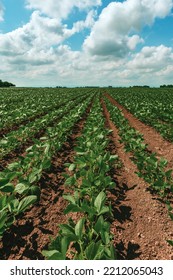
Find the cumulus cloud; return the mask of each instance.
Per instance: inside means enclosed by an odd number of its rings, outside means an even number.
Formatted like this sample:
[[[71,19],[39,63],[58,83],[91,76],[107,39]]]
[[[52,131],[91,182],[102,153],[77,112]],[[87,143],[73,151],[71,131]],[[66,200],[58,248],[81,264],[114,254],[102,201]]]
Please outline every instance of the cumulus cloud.
[[[33,10],[29,22],[20,27],[8,33],[0,34],[0,45],[1,67],[0,71],[3,72],[3,79],[8,79],[10,73],[13,82],[20,86],[27,85],[37,86],[41,85],[44,86],[65,85],[69,86],[84,85],[129,85],[141,80],[141,84],[146,83],[151,80],[151,75],[161,82],[162,77],[169,77],[171,81],[171,76],[173,61],[173,49],[164,45],[149,47],[145,46],[137,54],[135,49],[138,43],[145,43],[140,34],[141,29],[146,25],[152,25],[157,17],[162,18],[166,17],[170,12],[173,5],[173,1],[167,0],[138,0],[114,1],[102,10],[99,17],[97,17],[96,6],[100,5],[102,1],[98,0],[94,1],[88,0],[63,0],[59,1],[49,0],[45,1],[39,0],[26,0],[25,3],[29,9]],[[82,32],[85,28],[91,30],[83,45],[84,51],[73,51],[70,47],[66,45],[65,40],[76,33]],[[74,7],[85,11],[86,17],[81,20],[68,18]],[[3,9],[0,8],[0,18],[3,17]],[[69,27],[66,23],[70,23]]]
[[[161,46],[150,46],[152,47],[147,46],[143,47],[142,50],[131,57],[131,60],[126,63],[126,68],[124,69],[122,68],[117,74],[118,78],[123,79],[132,83],[136,81],[140,82],[141,80],[141,84],[147,83],[151,84],[153,80],[153,86],[157,81],[158,85],[163,81],[163,83],[168,77],[171,78],[172,74],[171,75],[172,71],[173,67],[172,68],[173,60],[173,50],[171,47],[167,47],[163,45],[159,45]]]
[[[155,18],[164,18],[170,13],[173,6],[173,0],[127,0],[123,2],[112,2],[104,9],[102,11],[97,22],[94,25],[89,36],[86,39],[83,46],[86,51],[93,55],[100,55],[105,56],[110,55],[114,55],[118,57],[121,57],[128,53],[129,50],[135,49],[137,44],[144,41],[139,37],[138,33],[144,25],[150,25],[154,22]]]
[[[137,71],[141,71],[152,72],[157,70],[158,71],[166,67],[173,62],[173,54],[172,49],[171,47],[167,47],[163,45],[161,45],[156,47],[154,46],[149,47],[147,46],[142,48],[142,50],[134,56],[134,58],[126,65],[131,69],[136,69]]]
[[[4,55],[12,55],[12,56],[21,54],[26,53],[31,50],[36,50],[36,53],[41,50],[48,48],[55,44],[56,45],[61,43],[68,35],[66,31],[66,26],[61,24],[57,19],[50,18],[46,16],[41,16],[38,11],[32,13],[30,21],[22,27],[14,30],[5,34],[0,34],[0,53]]]
[[[0,34],[0,54],[6,56],[11,56],[13,57],[17,55],[22,55],[25,53],[26,57],[32,50],[32,52],[36,51],[36,56],[40,51],[49,50],[52,46],[56,46],[61,44],[62,42],[76,33],[81,31],[85,28],[90,28],[94,25],[96,13],[94,10],[90,10],[84,20],[78,21],[74,23],[71,29],[68,28],[67,25],[61,22],[56,18],[51,18],[45,15],[41,15],[39,11],[34,11],[32,14],[29,22],[21,27],[14,30],[10,32],[4,34]]]
[[[97,6],[101,5],[102,1],[100,0],[94,0],[96,1],[90,0],[59,0],[61,1],[49,0],[45,1],[39,0],[26,0],[26,7],[29,9],[36,9],[40,11],[42,13],[55,18],[63,19],[67,18],[70,13],[74,7],[78,8],[82,10],[96,6]]]
[[[87,15],[85,20],[78,21],[74,23],[73,22],[73,27],[70,29],[65,29],[64,32],[64,36],[67,38],[73,35],[73,34],[81,32],[82,30],[86,28],[89,29],[93,26],[95,22],[95,18],[97,14],[96,11],[92,10],[90,11],[89,11]]]

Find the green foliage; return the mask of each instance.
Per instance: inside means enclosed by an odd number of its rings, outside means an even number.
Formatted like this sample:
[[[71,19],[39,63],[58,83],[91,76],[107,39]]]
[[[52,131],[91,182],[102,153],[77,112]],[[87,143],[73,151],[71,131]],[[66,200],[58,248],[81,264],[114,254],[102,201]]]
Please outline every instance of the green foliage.
[[[41,178],[44,170],[50,169],[51,165],[51,159],[53,155],[60,149],[70,133],[75,123],[80,117],[86,109],[93,95],[86,99],[82,103],[83,98],[78,98],[79,105],[74,106],[73,104],[71,111],[68,111],[68,117],[64,115],[59,123],[52,127],[49,127],[44,137],[38,140],[35,140],[33,145],[26,149],[25,156],[20,156],[17,162],[14,162],[8,165],[6,169],[2,172],[0,172],[0,235],[1,237],[6,229],[7,230],[15,220],[16,216],[20,213],[24,212],[28,207],[32,206],[35,202],[39,201],[41,192],[37,184]],[[70,109],[69,103],[66,108]],[[63,111],[61,107],[61,114]]]
[[[110,225],[106,218],[112,215],[111,208],[107,200],[106,190],[115,187],[108,173],[117,159],[117,156],[110,155],[106,150],[108,143],[108,137],[109,131],[105,129],[103,115],[98,98],[96,98],[90,113],[85,124],[82,134],[78,139],[78,144],[75,150],[77,154],[73,163],[66,164],[69,170],[71,175],[63,174],[66,179],[65,184],[73,190],[73,194],[67,194],[63,196],[68,202],[68,204],[64,212],[66,214],[73,212],[81,213],[82,217],[75,223],[71,218],[68,223],[60,225],[59,233],[56,239],[52,241],[47,251],[43,251],[43,255],[49,260],[56,259],[67,259],[71,258],[77,260],[81,260],[116,259],[115,252],[112,242],[113,237],[110,231]],[[62,253],[62,242],[65,242],[65,249]]]

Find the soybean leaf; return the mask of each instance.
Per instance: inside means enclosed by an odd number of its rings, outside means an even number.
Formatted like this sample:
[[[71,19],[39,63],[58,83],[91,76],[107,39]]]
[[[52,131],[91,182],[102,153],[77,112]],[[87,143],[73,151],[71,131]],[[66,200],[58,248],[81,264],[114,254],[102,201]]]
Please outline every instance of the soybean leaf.
[[[1,192],[10,193],[14,191],[14,186],[13,185],[9,183],[9,184],[4,185],[6,186],[0,187],[0,190]]]
[[[101,245],[101,241],[98,241],[96,244],[93,240],[85,250],[85,252],[87,260],[95,260],[100,259],[102,254],[103,254],[104,250],[104,248],[102,244]]]
[[[9,183],[9,179],[7,178],[0,178],[0,188],[4,186]]]
[[[49,250],[51,251],[47,250],[43,250],[42,253],[44,257],[45,255],[46,259],[51,260],[64,260],[64,257],[62,253],[56,250]]]
[[[100,212],[105,202],[106,198],[106,195],[102,190],[96,198],[94,202],[94,206],[96,207],[98,214]]]
[[[22,183],[18,183],[20,184],[17,184],[15,188],[15,192],[19,193],[20,194],[26,193],[28,191],[29,187],[29,186]]]
[[[7,213],[8,212],[4,211],[0,213],[0,228],[4,228],[2,227],[4,226],[6,221],[8,217]]]
[[[29,196],[28,196],[22,199],[20,202],[18,206],[18,211],[19,213],[25,211],[30,205],[34,204],[37,200],[37,196],[33,195]]]
[[[84,225],[85,221],[85,218],[81,218],[77,223],[75,227],[75,233],[79,238],[80,239],[81,239],[83,232]]]
[[[6,207],[7,205],[7,196],[3,195],[5,196],[0,197],[0,211]]]
[[[73,171],[75,168],[75,164],[71,164],[68,169],[70,170],[68,171]]]
[[[167,240],[168,243],[173,246],[173,240]]]

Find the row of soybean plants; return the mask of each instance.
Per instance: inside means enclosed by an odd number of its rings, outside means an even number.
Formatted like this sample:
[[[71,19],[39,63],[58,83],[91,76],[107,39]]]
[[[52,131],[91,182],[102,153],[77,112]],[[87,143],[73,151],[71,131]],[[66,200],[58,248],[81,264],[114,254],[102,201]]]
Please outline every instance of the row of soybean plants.
[[[170,141],[173,141],[173,89],[150,89],[140,88],[136,89],[132,88],[130,89],[124,89],[114,90],[110,91],[111,95],[121,104],[124,106],[138,118],[143,122],[150,125],[156,129],[164,138]]]
[[[118,128],[121,139],[125,146],[125,151],[133,153],[133,160],[137,166],[138,170],[137,175],[143,178],[149,184],[151,188],[158,192],[165,200],[167,204],[169,212],[169,216],[173,219],[173,215],[172,213],[173,209],[170,204],[169,199],[169,194],[173,194],[173,185],[172,170],[166,170],[167,163],[168,163],[166,159],[162,158],[159,160],[154,152],[153,154],[147,150],[147,146],[144,142],[143,136],[137,131],[131,127],[128,121],[124,116],[123,113],[106,98],[104,98],[108,110],[112,121]],[[173,242],[169,240],[169,244],[170,242],[173,246]]]
[[[0,118],[1,120],[0,125],[0,129],[10,128],[15,124],[19,124],[23,121],[27,121],[29,119],[40,115],[53,109],[57,105],[59,105],[59,100],[61,103],[61,97],[62,93],[55,95],[53,90],[45,89],[20,89],[15,88],[11,89],[0,89],[1,96],[0,113]]]
[[[67,223],[59,225],[59,231],[57,237],[50,243],[48,250],[43,251],[43,255],[49,260],[65,260],[69,259],[80,260],[116,259],[113,243],[113,237],[110,231],[110,226],[109,219],[112,213],[111,206],[107,197],[107,190],[115,187],[115,185],[108,173],[112,165],[114,164],[117,157],[116,155],[112,155],[107,150],[109,141],[108,138],[109,131],[105,128],[105,122],[99,100],[99,96],[97,96],[85,123],[82,134],[77,141],[77,145],[75,149],[76,153],[73,163],[66,165],[71,173],[71,175],[65,173],[66,183],[65,183],[69,188],[69,192],[63,196],[69,202],[63,214],[80,213],[80,217],[77,222],[70,218]]]
[[[4,136],[4,137],[0,139],[0,158],[1,158],[8,154],[15,149],[23,144],[29,139],[31,139],[38,133],[42,130],[46,129],[47,126],[51,126],[54,122],[56,125],[56,122],[66,114],[75,106],[81,102],[87,97],[85,96],[76,96],[75,100],[73,96],[73,101],[71,101],[67,95],[66,99],[63,95],[63,101],[58,107],[58,109],[51,111],[44,116],[37,119],[31,122],[29,122],[25,125],[21,125],[19,129],[11,132],[5,135]]]
[[[158,191],[160,195],[164,197],[168,193],[173,191],[172,169],[165,171],[167,164],[168,163],[166,159],[162,158],[159,160],[156,155],[156,153],[152,153],[147,150],[147,144],[144,143],[143,135],[141,134],[132,127],[130,125],[128,121],[124,116],[121,110],[120,110],[114,105],[106,98],[104,98],[107,107],[110,114],[111,119],[116,126],[118,127],[120,136],[122,141],[125,145],[126,152],[133,152],[133,159],[138,168],[139,172],[137,173],[139,177],[143,177],[147,183],[149,183],[154,190]]]
[[[36,141],[35,144],[27,149],[25,157],[20,156],[18,161],[12,163],[8,165],[6,169],[2,172],[0,172],[0,236],[13,224],[15,220],[17,215],[25,211],[28,207],[40,199],[40,189],[37,184],[41,177],[44,170],[51,168],[51,159],[54,154],[60,149],[73,129],[74,125],[81,117],[88,107],[92,97],[90,97],[79,104],[74,108],[65,116],[58,122],[56,126],[48,128],[45,136]]]
[[[73,98],[83,94],[76,89],[63,89],[41,88],[43,89],[37,88],[31,88],[29,89],[25,88],[21,89],[17,88],[12,89],[0,89],[0,129],[3,130],[3,129],[13,127],[13,125],[19,124],[24,121],[29,121],[29,120],[43,115],[47,113],[52,110],[57,109],[60,105],[64,103],[63,101],[67,99],[72,100]]]

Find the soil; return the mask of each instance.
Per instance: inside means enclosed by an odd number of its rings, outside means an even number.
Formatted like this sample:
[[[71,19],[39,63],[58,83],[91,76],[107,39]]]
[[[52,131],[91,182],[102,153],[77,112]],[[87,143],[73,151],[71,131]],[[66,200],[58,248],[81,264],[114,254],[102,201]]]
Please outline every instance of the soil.
[[[104,110],[104,114],[106,118],[106,124],[112,131],[112,141],[114,144],[114,150],[122,163],[122,167],[112,174],[113,178],[116,183],[116,187],[112,194],[113,198],[112,200],[111,198],[114,216],[114,220],[112,222],[112,231],[114,235],[114,242],[117,252],[118,259],[131,260],[137,259],[140,260],[168,260],[173,259],[173,251],[172,246],[169,245],[166,240],[173,240],[173,224],[168,215],[168,211],[165,205],[157,195],[153,195],[149,192],[147,183],[136,175],[137,168],[131,159],[132,155],[129,153],[125,153],[124,146],[120,141],[119,132],[110,119],[109,113],[103,101],[102,104]],[[116,195],[116,201],[114,198]]]

